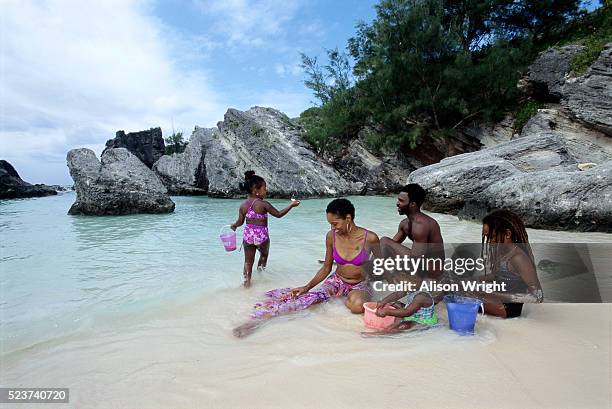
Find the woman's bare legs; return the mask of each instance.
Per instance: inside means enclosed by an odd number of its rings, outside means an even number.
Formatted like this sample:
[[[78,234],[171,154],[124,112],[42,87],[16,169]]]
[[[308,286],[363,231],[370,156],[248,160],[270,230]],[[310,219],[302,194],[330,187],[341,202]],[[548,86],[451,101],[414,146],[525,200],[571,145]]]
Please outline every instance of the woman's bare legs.
[[[364,311],[363,304],[369,300],[369,296],[367,292],[362,290],[351,290],[348,294],[346,299],[345,304],[350,311],[355,314],[362,314]]]
[[[505,308],[503,304],[499,303],[484,303],[484,312],[485,314],[499,317],[503,318],[507,318],[507,313]]]

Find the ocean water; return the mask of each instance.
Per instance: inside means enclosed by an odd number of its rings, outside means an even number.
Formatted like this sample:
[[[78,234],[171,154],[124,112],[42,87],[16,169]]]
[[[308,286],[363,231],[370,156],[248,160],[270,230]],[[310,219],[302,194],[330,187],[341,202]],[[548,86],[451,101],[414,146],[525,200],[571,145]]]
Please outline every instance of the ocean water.
[[[109,217],[68,216],[67,212],[75,197],[73,192],[47,198],[0,201],[0,359],[2,366],[0,385],[42,383],[62,379],[64,384],[96,396],[94,382],[111,382],[118,372],[124,379],[137,378],[144,383],[156,375],[167,381],[177,376],[177,365],[200,356],[204,360],[217,359],[216,374],[230,382],[237,376],[256,376],[256,366],[274,366],[280,358],[265,349],[253,349],[253,345],[270,345],[286,359],[294,353],[286,344],[291,339],[287,329],[300,332],[301,337],[322,337],[323,342],[356,338],[354,354],[363,347],[358,335],[362,327],[360,317],[349,315],[340,301],[286,319],[286,324],[267,325],[241,345],[250,345],[250,352],[240,349],[227,351],[236,340],[231,336],[231,328],[245,320],[252,304],[269,288],[304,285],[320,267],[316,259],[324,257],[324,236],[328,229],[324,211],[328,199],[305,200],[282,219],[270,219],[271,249],[267,272],[254,272],[253,287],[247,290],[241,288],[243,252],[225,252],[218,237],[220,228],[235,221],[240,200],[211,199],[206,197],[174,197],[176,211],[170,214]],[[394,197],[353,197],[357,224],[383,235],[393,235],[401,218],[396,211]],[[480,242],[480,225],[448,215],[432,214],[440,222],[445,242]],[[612,243],[612,235],[597,233],[576,233],[529,230],[533,242],[588,242]],[[345,352],[331,348],[324,357],[314,352],[304,352],[296,361],[301,365],[330,358],[343,361]],[[235,354],[257,352],[252,364],[240,360]],[[480,342],[486,342],[494,335],[484,327]],[[93,360],[104,367],[96,373],[88,364]],[[287,204],[287,200],[271,200],[280,209]],[[97,406],[82,395],[84,406]],[[304,319],[310,326],[300,326],[296,317]],[[226,370],[240,366],[241,375]],[[171,402],[180,406],[180,392],[176,396]],[[168,366],[151,366],[164,361]],[[198,396],[206,401],[207,391]],[[158,342],[154,348],[146,342]]]

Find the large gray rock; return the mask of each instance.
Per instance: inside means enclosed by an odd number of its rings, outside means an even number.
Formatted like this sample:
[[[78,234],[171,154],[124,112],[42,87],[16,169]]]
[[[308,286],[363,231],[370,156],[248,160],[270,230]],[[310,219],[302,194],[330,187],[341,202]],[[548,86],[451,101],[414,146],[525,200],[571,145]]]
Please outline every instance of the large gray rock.
[[[563,93],[562,89],[565,84],[568,73],[569,75],[571,62],[574,56],[585,49],[585,46],[575,45],[569,45],[567,46],[550,48],[540,53],[532,65],[530,65],[527,78],[533,87],[531,90],[536,99],[549,102],[558,101],[562,97]]]
[[[457,214],[461,217],[479,219],[494,208],[505,207],[517,212],[528,226],[557,229],[572,229],[590,231],[611,231],[612,193],[612,175],[609,170],[612,163],[612,154],[597,143],[598,139],[580,141],[564,132],[564,125],[557,127],[549,125],[550,113],[534,117],[522,132],[533,132],[539,128],[538,133],[500,144],[494,147],[445,159],[437,164],[424,167],[413,172],[407,181],[418,183],[428,191],[425,208],[433,211]],[[592,168],[582,172],[578,165],[586,162],[593,163]]]
[[[206,176],[205,156],[206,148],[206,142],[210,139],[204,136],[207,131],[196,127],[184,152],[163,156],[153,165],[153,169],[158,175],[168,190],[170,194],[177,195],[203,195],[208,193],[208,180]]]
[[[106,149],[102,155],[100,162],[91,149],[82,148],[69,151],[67,155],[67,161],[70,173],[75,183],[76,200],[69,210],[69,214],[78,215],[120,215],[138,213],[167,213],[174,211],[175,205],[169,197],[165,188],[155,173],[144,165],[139,159],[124,148]]]
[[[331,166],[319,158],[301,138],[303,131],[300,126],[278,110],[268,108],[254,107],[245,112],[229,108],[224,117],[224,121],[218,123],[216,128],[204,128],[196,127],[184,154],[160,159],[154,168],[171,191],[191,191],[195,188],[214,197],[236,197],[245,194],[239,190],[239,183],[243,180],[245,171],[252,170],[266,179],[269,197],[288,197],[292,196],[309,197],[330,196],[344,194],[358,194],[363,188],[363,184],[348,182]]]
[[[514,131],[514,116],[508,112],[502,120],[497,123],[493,124],[484,123],[479,121],[475,121],[465,126],[460,127],[459,130],[464,134],[479,142],[483,148],[491,147],[503,142],[509,141],[515,136]]]
[[[591,162],[602,163],[612,158],[612,138],[601,132],[589,128],[574,120],[563,110],[559,108],[547,108],[538,110],[538,113],[528,121],[523,128],[520,136],[525,137],[533,135],[556,135],[563,138],[566,147],[571,155],[579,162]]]
[[[116,132],[116,137],[107,141],[105,150],[117,148],[125,148],[141,160],[147,167],[151,168],[156,161],[165,154],[165,146],[161,128],[157,127],[149,130],[129,133],[127,135],[123,130]]]
[[[18,173],[10,163],[4,160],[0,160],[0,199],[9,199],[20,198],[39,197],[52,195],[56,195],[57,191],[53,187],[41,184],[33,185],[21,179]]]
[[[342,175],[347,180],[354,181],[355,186],[362,185],[362,194],[381,194],[399,191],[404,184],[407,177],[414,168],[403,158],[398,155],[390,155],[382,157],[375,155],[365,147],[364,143],[358,139],[351,142],[346,148],[342,149],[334,160],[333,165]]]
[[[562,94],[561,105],[571,112],[574,117],[586,124],[605,133],[612,137],[612,42],[605,47],[605,48],[597,59],[584,76],[577,78],[567,80],[562,89]]]

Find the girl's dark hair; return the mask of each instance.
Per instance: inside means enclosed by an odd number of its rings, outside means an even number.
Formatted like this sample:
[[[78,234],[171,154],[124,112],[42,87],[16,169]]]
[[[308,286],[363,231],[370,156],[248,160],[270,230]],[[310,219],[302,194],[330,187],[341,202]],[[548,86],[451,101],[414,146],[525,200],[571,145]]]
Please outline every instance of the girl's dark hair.
[[[335,199],[331,201],[328,205],[326,209],[326,213],[331,213],[338,216],[345,219],[347,215],[351,215],[354,221],[355,215],[355,209],[352,203],[348,200],[343,198],[338,198],[340,199]]]
[[[492,212],[483,218],[482,223],[489,227],[489,236],[494,237],[497,244],[489,243],[489,238],[482,237],[482,247],[486,252],[490,271],[495,272],[498,262],[498,255],[497,250],[498,244],[502,242],[507,229],[511,232],[511,239],[518,247],[522,249],[536,267],[532,250],[528,240],[528,235],[524,224],[521,218],[515,213],[509,210],[501,209]]]
[[[253,190],[261,187],[265,182],[263,178],[257,175],[251,170],[244,173],[245,179],[244,177],[244,182],[240,183],[239,185],[242,190],[249,194],[251,194]]]

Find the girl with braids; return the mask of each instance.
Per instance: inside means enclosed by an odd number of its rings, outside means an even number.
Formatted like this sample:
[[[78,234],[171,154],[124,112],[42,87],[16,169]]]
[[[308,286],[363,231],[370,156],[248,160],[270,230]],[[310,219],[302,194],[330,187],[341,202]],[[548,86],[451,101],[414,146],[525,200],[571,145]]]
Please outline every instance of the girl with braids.
[[[541,303],[543,299],[542,289],[538,279],[533,255],[525,227],[520,217],[510,210],[496,210],[483,218],[482,239],[483,250],[486,254],[488,270],[493,274],[489,277],[485,276],[486,281],[495,281],[506,284],[506,293],[485,294],[484,313],[505,318],[517,317],[521,315],[523,303]]]
[[[243,273],[244,280],[243,285],[248,288],[251,282],[252,269],[254,262],[256,250],[259,250],[260,254],[258,262],[258,270],[263,270],[266,266],[269,253],[270,240],[267,224],[268,213],[275,217],[280,218],[286,215],[293,207],[297,207],[301,202],[292,199],[291,203],[284,209],[279,211],[271,204],[264,200],[267,193],[267,189],[265,180],[253,171],[246,171],[244,182],[240,184],[241,189],[247,193],[248,197],[240,206],[237,221],[231,225],[232,230],[236,230],[237,227],[242,225],[246,219],[246,223],[243,233],[243,242],[245,259]]]

